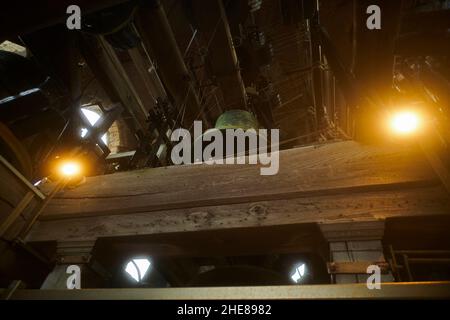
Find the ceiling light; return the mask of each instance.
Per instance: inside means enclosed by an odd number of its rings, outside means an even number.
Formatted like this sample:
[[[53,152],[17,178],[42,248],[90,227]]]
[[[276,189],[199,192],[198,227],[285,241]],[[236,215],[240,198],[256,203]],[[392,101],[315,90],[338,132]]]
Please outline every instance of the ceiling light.
[[[394,133],[403,135],[408,134],[415,132],[419,128],[420,124],[420,118],[418,114],[414,112],[410,111],[403,111],[393,114],[390,121],[390,126]]]
[[[81,171],[81,166],[78,162],[72,161],[65,161],[60,164],[59,169],[59,173],[64,177],[69,178],[80,175]]]

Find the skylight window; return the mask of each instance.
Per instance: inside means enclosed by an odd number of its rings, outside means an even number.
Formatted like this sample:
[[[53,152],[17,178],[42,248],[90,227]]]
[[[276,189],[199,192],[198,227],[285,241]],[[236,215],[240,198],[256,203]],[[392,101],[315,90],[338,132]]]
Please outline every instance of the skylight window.
[[[296,266],[291,276],[291,278],[294,283],[298,283],[301,282],[304,277],[306,273],[306,265],[303,263],[301,263]]]
[[[151,264],[149,260],[144,258],[139,258],[137,259],[133,259],[126,264],[125,271],[137,282],[141,282],[142,280],[145,276]]]
[[[82,108],[81,110],[89,122],[92,126],[100,119],[100,114],[97,114],[99,113],[93,111],[86,108]],[[83,128],[81,130],[81,137],[85,137],[89,129]],[[104,134],[101,138],[103,142],[107,145],[107,134]]]

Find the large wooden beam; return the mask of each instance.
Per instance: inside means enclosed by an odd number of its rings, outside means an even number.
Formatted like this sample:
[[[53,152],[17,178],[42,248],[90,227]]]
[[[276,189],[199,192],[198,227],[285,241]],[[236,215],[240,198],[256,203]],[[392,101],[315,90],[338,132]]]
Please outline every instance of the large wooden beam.
[[[183,288],[170,288],[108,289],[70,290],[42,290],[20,289],[10,294],[10,299],[14,300],[39,299],[47,299],[68,300],[72,299],[93,300],[97,299],[114,300],[130,299],[149,300],[155,299],[160,300],[168,299],[173,300],[204,299],[227,299],[231,300],[242,299],[389,299],[448,299],[450,295],[450,282],[410,282],[406,283],[382,283],[382,290],[369,290],[365,284],[302,285],[280,286],[234,287]],[[0,289],[0,294],[5,294],[6,289]]]
[[[313,223],[329,223],[382,220],[389,217],[446,214],[450,207],[450,199],[427,163],[419,148],[413,149],[367,146],[348,141],[315,147],[293,149],[280,152],[280,172],[273,176],[261,176],[257,165],[193,165],[143,170],[89,178],[84,185],[66,191],[54,199],[28,237],[29,241],[81,240],[134,235],[147,235],[165,233]]]
[[[450,201],[444,189],[440,186],[432,186],[396,191],[392,190],[321,196],[307,197],[292,199],[252,202],[239,204],[186,208],[138,213],[134,212],[118,215],[94,216],[41,221],[34,229],[29,236],[29,240],[34,241],[67,240],[82,240],[95,239],[101,237],[110,237],[209,230],[226,229],[307,223],[334,223],[360,221],[380,220],[390,217],[446,214],[450,207]]]
[[[278,200],[337,194],[347,194],[361,190],[384,190],[394,184],[422,184],[426,181],[437,179],[419,149],[404,149],[397,146],[387,147],[366,146],[350,141],[281,151],[278,174],[271,176],[260,176],[260,165],[194,165],[176,166],[141,170],[88,178],[85,184],[56,196],[47,208],[41,219],[46,220],[74,217],[122,214],[245,203],[269,200]]]

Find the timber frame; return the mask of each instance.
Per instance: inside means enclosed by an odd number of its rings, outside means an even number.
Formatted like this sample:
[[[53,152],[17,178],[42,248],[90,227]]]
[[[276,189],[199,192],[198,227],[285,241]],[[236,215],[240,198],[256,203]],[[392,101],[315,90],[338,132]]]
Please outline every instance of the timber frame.
[[[150,241],[153,254],[171,255],[186,252],[193,254],[207,254],[215,251],[222,252],[225,244],[235,243],[233,247],[247,253],[263,247],[272,252],[292,250],[306,239],[320,247],[324,236],[349,229],[360,230],[361,240],[382,239],[384,220],[392,218],[443,215],[449,214],[450,202],[448,195],[418,146],[367,146],[349,140],[327,144],[280,151],[280,174],[273,176],[260,176],[258,165],[190,165],[148,169],[87,178],[85,183],[75,188],[65,190],[55,196],[25,239],[27,243],[55,243],[96,241],[101,244],[123,243],[129,241]],[[287,234],[296,234],[300,240],[292,242],[289,249]],[[255,237],[254,244],[245,245],[251,236]],[[382,227],[371,227],[380,222]],[[337,241],[331,238],[324,241]]]

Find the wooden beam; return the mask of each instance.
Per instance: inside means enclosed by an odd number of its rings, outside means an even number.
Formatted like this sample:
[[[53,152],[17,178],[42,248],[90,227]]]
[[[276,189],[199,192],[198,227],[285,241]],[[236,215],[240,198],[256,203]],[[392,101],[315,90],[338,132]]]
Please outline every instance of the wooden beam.
[[[34,186],[15,168],[4,158],[0,155],[0,163],[3,167],[8,169],[17,179],[19,181],[28,189],[32,191],[36,196],[43,200],[45,199],[45,196]]]
[[[0,225],[0,237],[1,235],[2,237],[5,232],[14,222],[23,212],[24,210],[30,203],[34,197],[34,193],[32,191],[28,191],[19,203],[7,217]]]
[[[380,267],[382,273],[387,273],[389,269],[388,263],[381,261],[382,262],[376,261],[378,262],[368,261],[353,261],[351,262],[328,262],[327,265],[328,273],[333,274],[367,274],[367,268],[371,265],[376,265]]]
[[[173,257],[177,258],[184,257],[216,257],[262,255],[274,255],[308,253],[313,253],[322,256],[324,261],[327,259],[328,245],[316,224],[290,224],[278,226],[247,227],[228,229],[198,230],[194,232],[172,233],[159,233],[137,236],[111,237],[101,238],[96,241],[93,255],[95,260],[106,266],[110,266],[123,263],[123,259],[133,256],[150,256],[156,259]]]
[[[360,220],[358,221],[355,219],[349,222],[331,221],[327,223],[320,224],[320,228],[324,237],[330,242],[343,242],[363,240],[379,240],[383,239],[384,233],[385,223],[384,219],[390,217],[389,213],[387,216],[383,216],[383,219]],[[414,210],[408,212],[404,211],[400,216],[410,215]]]
[[[0,155],[0,175],[2,182],[0,186],[0,235],[3,239],[12,240],[19,234],[26,221],[30,219],[38,206],[40,206],[42,202],[46,197],[24,177],[9,163]]]
[[[365,191],[385,190],[403,188],[410,185],[425,185],[436,178],[419,149],[407,149],[396,146],[388,147],[367,146],[351,141],[347,141],[316,146],[286,150],[279,153],[280,161],[278,174],[271,176],[260,176],[260,165],[189,165],[140,170],[87,178],[86,183],[74,189],[67,190],[53,199],[42,216],[40,220],[50,220],[63,218],[147,212],[248,203],[268,200],[272,201],[328,195],[347,194]]]
[[[155,212],[129,212],[119,215],[95,216],[78,216],[74,214],[71,218],[40,221],[32,230],[27,239],[29,241],[80,240],[93,239],[101,237],[112,237],[209,230],[227,229],[308,223],[333,224],[345,222],[366,221],[375,221],[393,217],[447,214],[450,207],[450,200],[444,188],[439,185],[399,190],[376,191],[347,194],[327,195],[288,199],[253,202],[237,204],[162,210]]]
[[[448,148],[445,137],[434,127],[427,130],[427,135],[421,136],[419,139],[419,143],[430,165],[433,169],[436,175],[441,181],[450,194],[450,170],[447,161],[443,159],[443,155],[447,154]]]
[[[213,299],[217,300],[227,299],[231,300],[242,299],[388,299],[448,299],[450,295],[450,282],[410,282],[406,283],[382,283],[382,290],[369,290],[366,284],[298,285],[286,286],[231,287],[189,288],[168,288],[108,289],[73,290],[46,290],[18,289],[9,298],[13,300],[40,299],[46,299],[69,300],[73,299],[92,300],[100,299],[105,300],[120,300],[125,299],[138,300],[163,300],[167,299],[172,300]],[[0,289],[0,295],[4,293],[5,289]]]
[[[426,161],[420,149],[403,149],[387,147],[366,146],[350,141],[313,147],[293,149],[280,152],[280,169],[278,175],[261,177],[258,165],[192,165],[142,170],[88,178],[86,183],[74,189],[69,189],[54,198],[28,236],[27,241],[93,240],[105,237],[138,236],[194,231],[225,230],[244,228],[283,226],[318,223],[324,226],[332,224],[348,222],[380,221],[392,217],[449,214],[450,200],[445,190]]]

